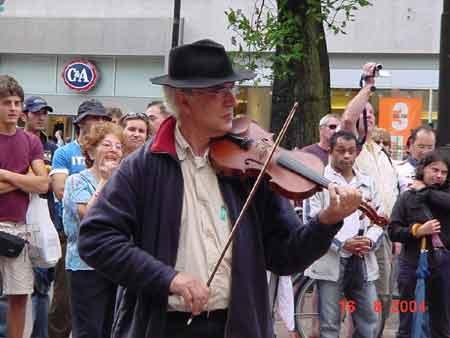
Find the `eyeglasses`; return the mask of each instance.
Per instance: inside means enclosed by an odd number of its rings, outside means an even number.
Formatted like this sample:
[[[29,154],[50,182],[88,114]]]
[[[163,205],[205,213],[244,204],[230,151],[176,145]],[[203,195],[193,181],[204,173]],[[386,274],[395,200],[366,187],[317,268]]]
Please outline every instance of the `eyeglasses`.
[[[141,119],[147,122],[148,121],[148,117],[147,114],[140,112],[129,112],[127,113],[121,117],[121,120],[122,122],[130,119]]]
[[[102,142],[100,145],[108,150],[112,150],[113,149],[121,151],[122,149],[123,148],[121,143],[114,143],[114,144],[110,142],[104,141],[106,142]]]
[[[235,87],[234,84],[232,85],[226,85],[216,86],[198,89],[190,89],[189,92],[196,94],[213,96],[217,96],[224,97],[229,94],[233,95],[235,97],[240,94],[239,93],[239,88]]]
[[[414,146],[421,150],[432,150],[434,149],[434,145],[429,145],[419,144]]]

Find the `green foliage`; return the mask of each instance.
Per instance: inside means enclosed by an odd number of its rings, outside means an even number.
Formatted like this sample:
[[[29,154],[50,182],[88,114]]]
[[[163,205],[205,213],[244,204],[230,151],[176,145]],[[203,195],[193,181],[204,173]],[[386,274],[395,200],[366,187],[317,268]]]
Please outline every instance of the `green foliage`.
[[[359,8],[371,5],[370,1],[364,0],[322,0],[323,21],[327,24],[328,28],[332,29],[335,34],[341,33],[345,35],[345,28],[348,21],[354,21],[354,16],[353,12],[359,9]],[[344,16],[342,20],[338,20],[337,18],[339,14]]]
[[[302,61],[306,54],[303,32],[299,27],[306,29],[306,22],[311,20],[323,23],[335,33],[345,33],[346,24],[350,21],[355,21],[353,12],[359,8],[370,5],[369,0],[308,0],[300,1],[278,0],[255,0],[253,11],[248,18],[241,9],[230,9],[225,12],[229,23],[228,28],[234,32],[231,42],[239,51],[232,54],[233,60],[251,70],[256,70],[258,62],[268,61],[272,64],[273,76],[284,79],[292,75],[292,63]],[[281,53],[274,53],[275,50],[282,51]]]

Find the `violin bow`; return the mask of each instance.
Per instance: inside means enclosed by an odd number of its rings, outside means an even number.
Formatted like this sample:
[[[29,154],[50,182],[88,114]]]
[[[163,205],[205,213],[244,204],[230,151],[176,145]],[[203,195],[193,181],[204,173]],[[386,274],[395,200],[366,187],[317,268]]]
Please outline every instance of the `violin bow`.
[[[283,126],[279,133],[261,170],[235,222],[232,228],[226,243],[221,252],[221,254],[215,265],[213,270],[208,279],[206,284],[208,288],[209,288],[213,280],[220,265],[224,258],[226,253],[230,246],[235,236],[237,229],[240,224],[244,214],[248,208],[264,176],[266,170],[276,150],[284,137],[287,130],[293,118],[295,113],[298,108],[298,102],[295,102],[288,116],[285,121]],[[187,320],[187,325],[190,325],[194,317],[193,315]]]

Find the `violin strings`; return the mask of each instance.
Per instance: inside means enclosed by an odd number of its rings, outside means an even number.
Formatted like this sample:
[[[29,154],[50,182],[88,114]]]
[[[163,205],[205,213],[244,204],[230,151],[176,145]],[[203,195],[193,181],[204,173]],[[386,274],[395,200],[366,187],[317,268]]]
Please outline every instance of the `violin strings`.
[[[288,155],[281,155],[278,159],[278,163],[282,166],[318,184],[326,188],[331,181],[320,175],[315,171],[302,163],[296,159],[293,158]]]
[[[282,166],[296,173],[301,175],[310,180],[324,187],[324,188],[328,188],[329,183],[333,182],[324,177],[320,175],[312,169],[302,163],[296,159],[291,157],[287,155],[283,155],[279,157],[277,162]],[[359,208],[371,221],[380,226],[387,224],[387,222],[384,218],[379,216],[369,203],[368,201],[363,200]]]

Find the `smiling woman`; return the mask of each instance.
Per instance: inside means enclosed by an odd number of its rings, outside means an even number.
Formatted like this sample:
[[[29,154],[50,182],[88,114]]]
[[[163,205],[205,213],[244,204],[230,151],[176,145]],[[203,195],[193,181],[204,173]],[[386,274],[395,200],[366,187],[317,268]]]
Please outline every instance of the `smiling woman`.
[[[67,245],[66,266],[72,286],[70,295],[73,315],[73,337],[103,337],[102,332],[107,332],[111,329],[116,286],[104,278],[84,262],[80,257],[78,251],[78,237],[80,222],[97,199],[101,190],[113,173],[118,168],[123,156],[123,139],[122,128],[111,122],[107,122],[99,124],[94,124],[82,138],[80,142],[86,161],[87,169],[68,177],[66,183],[63,201],[64,206],[63,217],[64,230],[67,236]],[[99,314],[94,317],[92,313]]]
[[[103,123],[105,124],[94,125],[90,128],[89,132],[84,136],[80,142],[83,152],[83,154],[86,158],[86,168],[92,168],[98,157],[106,151],[111,150],[111,148],[120,151],[119,163],[122,156],[122,142],[123,144],[122,128],[112,123]],[[115,146],[108,147],[110,144]],[[102,157],[97,159],[102,160]]]

